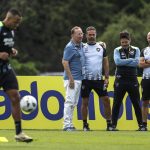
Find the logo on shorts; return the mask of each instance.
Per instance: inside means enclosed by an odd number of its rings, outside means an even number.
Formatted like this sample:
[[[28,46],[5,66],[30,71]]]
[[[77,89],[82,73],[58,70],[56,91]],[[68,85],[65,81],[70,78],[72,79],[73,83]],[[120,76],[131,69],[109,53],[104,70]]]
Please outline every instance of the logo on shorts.
[[[4,36],[8,34],[6,33],[5,31],[3,34]]]
[[[114,84],[116,85],[114,86],[119,87],[119,83],[118,82]]]
[[[138,86],[137,82],[135,85],[134,83],[134,87],[138,87]]]
[[[85,89],[85,87],[86,86],[82,85],[82,89]]]

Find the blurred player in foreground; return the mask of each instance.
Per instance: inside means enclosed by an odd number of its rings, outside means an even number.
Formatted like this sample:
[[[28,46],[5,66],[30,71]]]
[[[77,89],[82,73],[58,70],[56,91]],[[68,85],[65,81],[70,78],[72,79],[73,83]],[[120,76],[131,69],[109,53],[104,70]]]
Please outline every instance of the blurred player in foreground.
[[[13,116],[14,121],[16,130],[16,134],[15,137],[16,141],[25,142],[31,142],[33,139],[22,132],[21,121],[20,99],[20,96],[18,90],[18,82],[14,71],[9,63],[9,57],[11,57],[16,56],[18,52],[17,50],[13,48],[14,44],[14,31],[19,25],[21,23],[22,17],[19,11],[15,9],[12,9],[8,11],[4,20],[0,22],[0,87],[2,87],[8,96],[11,101],[12,116]]]

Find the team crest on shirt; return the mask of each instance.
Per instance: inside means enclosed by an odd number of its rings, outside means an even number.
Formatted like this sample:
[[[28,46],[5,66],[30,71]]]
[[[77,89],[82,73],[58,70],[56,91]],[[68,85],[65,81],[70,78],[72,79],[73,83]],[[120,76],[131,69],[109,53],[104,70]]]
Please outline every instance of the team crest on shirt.
[[[126,56],[124,52],[121,52],[121,56],[122,58],[126,58]]]
[[[147,55],[148,55],[148,51],[144,51],[144,54]]]
[[[97,50],[99,53],[100,49],[101,48],[96,48],[96,52]]]
[[[117,83],[119,82],[115,83],[115,87],[119,87],[119,83]]]
[[[134,55],[134,51],[129,51],[130,56],[131,55]]]
[[[144,56],[146,56],[150,53],[149,52],[148,49],[144,50]]]
[[[85,89],[85,86],[83,84],[81,88],[84,89]]]

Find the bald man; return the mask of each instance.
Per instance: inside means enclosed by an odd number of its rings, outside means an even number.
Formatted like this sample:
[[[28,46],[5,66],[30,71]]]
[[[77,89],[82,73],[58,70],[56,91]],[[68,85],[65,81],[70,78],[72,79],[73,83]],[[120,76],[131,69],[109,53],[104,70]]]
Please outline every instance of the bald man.
[[[18,51],[14,48],[13,49],[14,43],[14,32],[13,30],[17,28],[20,24],[22,19],[21,15],[19,11],[15,9],[12,9],[8,11],[4,20],[2,21],[0,21],[0,87],[2,87],[4,91],[8,96],[11,102],[11,106],[12,114],[14,121],[15,125],[16,133],[15,137],[16,141],[23,142],[31,142],[33,139],[22,132],[21,121],[20,99],[20,96],[18,90],[18,83],[15,72],[14,71],[9,63],[9,57],[12,57],[17,55]]]
[[[150,31],[147,35],[148,46],[142,50],[140,58],[140,63],[139,65],[142,69],[143,67],[143,73],[141,85],[142,87],[142,101],[143,101],[142,105],[142,109],[143,125],[145,126],[146,132],[147,130],[147,121],[149,110],[150,93],[149,91],[150,89]]]

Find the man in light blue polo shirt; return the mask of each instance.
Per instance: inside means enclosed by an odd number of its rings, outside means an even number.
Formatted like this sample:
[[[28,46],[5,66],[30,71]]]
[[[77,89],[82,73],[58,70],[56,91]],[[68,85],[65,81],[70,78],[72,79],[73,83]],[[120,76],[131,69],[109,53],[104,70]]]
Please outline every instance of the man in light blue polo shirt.
[[[64,53],[62,62],[64,69],[64,85],[66,92],[66,97],[64,107],[64,115],[63,130],[66,131],[71,131],[75,130],[75,128],[72,122],[73,118],[73,112],[75,107],[78,103],[79,96],[81,87],[82,75],[82,63],[83,53],[82,49],[83,47],[82,45],[83,33],[81,28],[77,26],[76,26],[71,29],[71,40],[66,46],[64,50]]]

